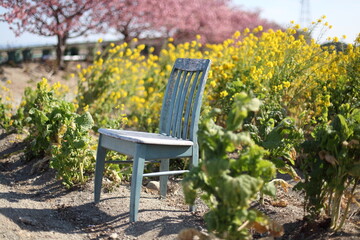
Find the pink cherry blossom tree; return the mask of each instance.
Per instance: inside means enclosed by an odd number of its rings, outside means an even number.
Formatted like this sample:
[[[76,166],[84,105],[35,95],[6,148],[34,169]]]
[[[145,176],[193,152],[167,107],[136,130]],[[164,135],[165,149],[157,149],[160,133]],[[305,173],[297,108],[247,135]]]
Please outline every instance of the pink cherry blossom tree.
[[[281,28],[276,24],[261,18],[259,11],[245,11],[238,7],[231,6],[231,1],[227,0],[119,0],[117,1],[112,1],[109,8],[110,10],[106,20],[110,27],[123,35],[124,40],[128,42],[135,37],[143,37],[156,36],[165,37],[173,37],[179,42],[193,40],[197,34],[201,35],[203,41],[213,43],[220,42],[231,36],[236,30],[242,30],[247,27],[251,28],[262,25],[265,30],[269,28]]]
[[[109,27],[114,29],[116,32],[121,34],[124,42],[130,42],[134,38],[139,38],[140,34],[144,34],[147,30],[151,29],[149,20],[143,16],[149,10],[155,7],[151,5],[147,7],[146,1],[142,0],[114,0],[109,2],[107,6],[108,10],[105,21]],[[163,3],[163,0],[158,1]]]
[[[28,32],[42,36],[57,37],[57,42],[56,52],[57,60],[57,65],[60,69],[64,67],[63,57],[67,39],[78,37],[96,30],[100,31],[104,17],[106,13],[106,5],[108,1],[88,0],[2,0],[0,4],[6,11],[4,14],[0,15],[0,20],[8,22],[11,28],[17,36],[24,32]]]
[[[188,41],[194,39],[197,34],[201,35],[204,42],[213,43],[218,43],[232,36],[234,32],[243,30],[246,28],[253,28],[261,25],[265,31],[270,28],[279,29],[281,26],[260,17],[260,11],[246,11],[239,7],[235,7],[231,5],[231,1],[227,0],[198,0],[194,1],[190,0],[179,0],[181,1],[172,0],[178,4],[177,8],[172,8],[168,5],[165,5],[164,8],[157,8],[154,12],[153,25],[157,26],[170,36],[174,37],[178,41]],[[163,15],[167,16],[164,21],[160,18]],[[155,0],[147,0],[150,1],[157,1]],[[178,11],[175,13],[171,11]]]

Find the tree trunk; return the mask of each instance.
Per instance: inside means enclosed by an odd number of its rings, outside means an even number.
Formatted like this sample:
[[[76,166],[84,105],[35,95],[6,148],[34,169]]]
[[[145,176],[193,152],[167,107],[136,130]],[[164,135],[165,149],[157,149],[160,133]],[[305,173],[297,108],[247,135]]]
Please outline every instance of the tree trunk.
[[[65,68],[65,66],[63,58],[66,46],[66,42],[67,38],[68,37],[64,36],[57,35],[58,43],[57,41],[56,52],[56,66],[58,70],[64,70]]]

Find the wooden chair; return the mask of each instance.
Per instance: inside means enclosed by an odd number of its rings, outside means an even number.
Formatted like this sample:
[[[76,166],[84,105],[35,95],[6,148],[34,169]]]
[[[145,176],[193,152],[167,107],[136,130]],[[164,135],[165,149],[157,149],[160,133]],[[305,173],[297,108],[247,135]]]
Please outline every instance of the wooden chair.
[[[105,161],[106,151],[111,150],[133,157],[133,168],[131,181],[130,210],[130,222],[135,222],[138,218],[138,211],[142,181],[143,177],[147,177],[160,176],[160,195],[166,197],[168,175],[181,174],[189,170],[173,171],[169,171],[169,159],[191,157],[191,162],[190,166],[197,166],[199,152],[197,140],[197,133],[202,97],[211,62],[206,59],[177,59],[174,65],[167,85],[162,107],[160,119],[159,133],[152,133],[133,131],[107,129],[101,128],[97,131],[100,133],[96,160],[94,198],[96,203],[100,202],[101,187],[104,168],[104,163],[114,163],[114,161]],[[151,173],[144,174],[144,164],[150,160],[156,160],[160,161],[160,171]],[[116,161],[116,163],[123,163],[129,161]]]

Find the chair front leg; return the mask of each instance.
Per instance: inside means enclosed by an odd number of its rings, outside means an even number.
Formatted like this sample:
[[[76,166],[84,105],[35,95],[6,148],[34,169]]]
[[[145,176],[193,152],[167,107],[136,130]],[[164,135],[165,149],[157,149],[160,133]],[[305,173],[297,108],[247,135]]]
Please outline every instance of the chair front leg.
[[[164,175],[166,176],[160,176],[160,195],[165,198],[167,193],[167,189],[168,175]],[[169,171],[169,159],[162,159],[160,163],[160,172],[167,171]]]
[[[191,158],[191,162],[190,169],[194,167],[197,167],[198,166],[199,158],[199,150],[198,145],[196,142],[193,147],[193,156]],[[196,206],[194,202],[194,205],[190,205],[189,207],[189,211],[194,212],[196,211]]]
[[[96,162],[95,172],[94,187],[94,202],[97,203],[100,201],[101,189],[102,185],[102,181],[105,163],[105,159],[107,151],[106,149],[101,146],[101,141],[102,135],[100,135],[99,140],[97,151]]]
[[[134,222],[138,220],[138,211],[140,198],[140,194],[142,185],[143,174],[145,161],[146,146],[144,145],[137,145],[136,147],[136,151],[134,155],[134,160],[132,176],[131,181],[130,205],[130,222]]]

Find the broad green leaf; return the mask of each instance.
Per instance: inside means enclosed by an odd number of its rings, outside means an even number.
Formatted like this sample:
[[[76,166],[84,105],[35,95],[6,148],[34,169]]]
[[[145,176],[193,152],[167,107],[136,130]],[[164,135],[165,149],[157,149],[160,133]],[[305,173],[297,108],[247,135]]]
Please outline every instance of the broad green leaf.
[[[354,111],[352,113],[351,118],[354,119],[355,122],[360,123],[360,109],[354,109]]]
[[[248,202],[255,197],[258,192],[262,188],[263,180],[244,174],[236,177],[232,177],[224,175],[222,179],[219,179],[219,193],[221,198],[224,202],[224,204],[231,206],[247,206]]]
[[[339,135],[341,138],[340,140],[341,142],[348,139],[348,138],[352,133],[352,132],[348,127],[348,125],[344,116],[339,114],[334,118],[334,119],[331,124],[334,130],[336,130]]]
[[[247,104],[247,108],[251,111],[258,111],[262,103],[260,100],[256,98],[252,98],[250,102]]]
[[[80,148],[86,147],[85,146],[86,144],[84,140],[76,140],[78,141],[74,141],[73,145],[74,147],[79,149]]]
[[[259,174],[260,177],[266,181],[270,181],[275,175],[276,173],[276,169],[275,165],[271,162],[267,160],[263,160],[261,158],[257,163],[256,169],[256,173]]]
[[[78,126],[86,130],[91,129],[94,123],[92,116],[89,112],[85,112],[84,114],[76,118],[75,121],[77,125]]]
[[[220,157],[219,158],[215,158],[209,159],[203,164],[206,169],[208,175],[209,174],[211,176],[218,176],[229,169],[230,163],[228,160]]]
[[[360,162],[358,162],[354,164],[349,170],[348,174],[354,177],[360,177]]]
[[[275,128],[268,134],[265,140],[262,144],[263,147],[267,149],[273,149],[279,147],[280,144],[282,140],[282,136],[281,135],[277,130],[277,128]]]
[[[272,182],[267,182],[269,183],[265,183],[262,189],[262,192],[267,195],[271,196],[275,196],[276,194],[276,187],[274,183]]]

